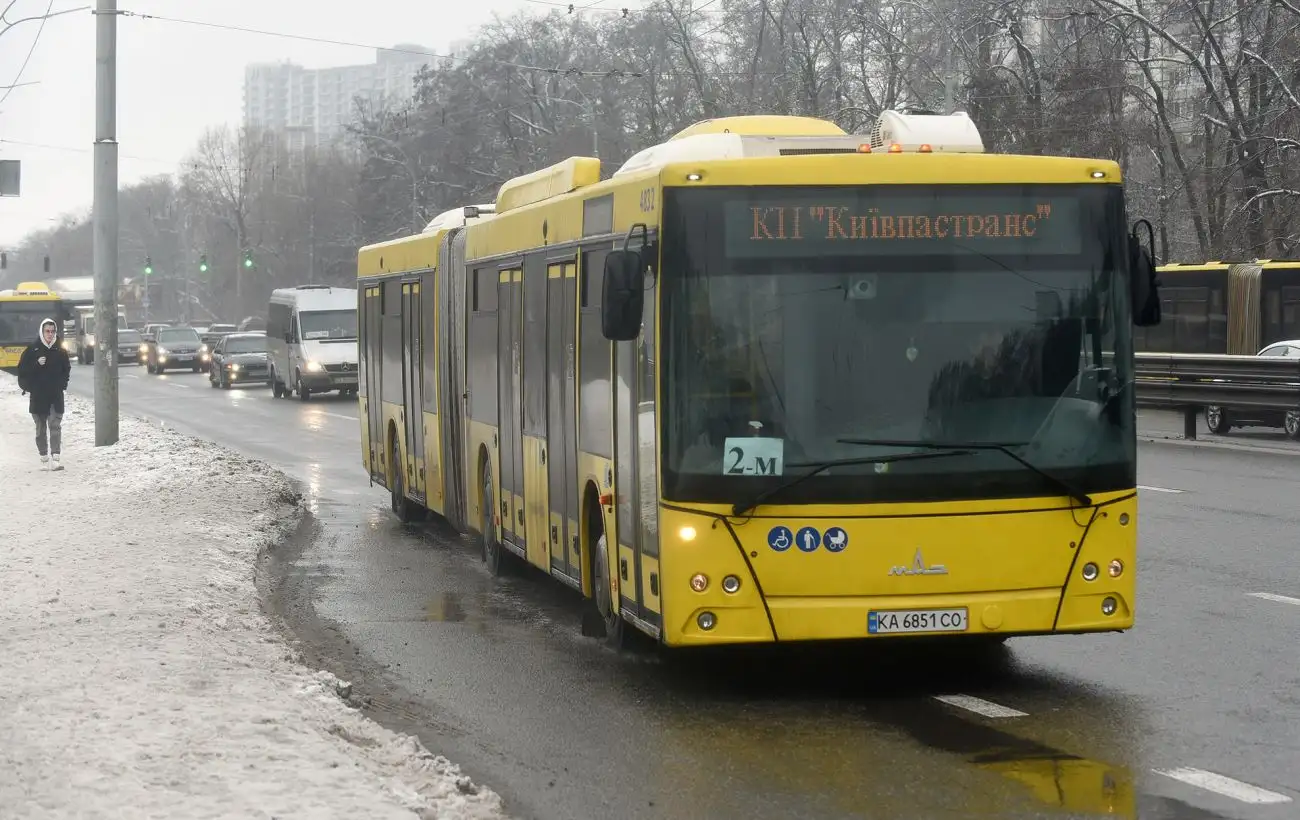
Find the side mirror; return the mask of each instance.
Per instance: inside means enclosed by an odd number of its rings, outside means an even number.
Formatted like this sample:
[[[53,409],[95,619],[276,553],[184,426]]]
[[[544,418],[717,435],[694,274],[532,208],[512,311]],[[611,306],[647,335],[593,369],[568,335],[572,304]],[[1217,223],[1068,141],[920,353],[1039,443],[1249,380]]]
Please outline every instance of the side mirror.
[[[286,331],[284,334],[284,340],[286,343],[293,344],[293,335],[292,331]]]
[[[601,316],[603,337],[612,341],[633,341],[639,335],[642,323],[645,288],[645,268],[640,252],[631,250],[617,250],[610,252],[605,261],[602,294]]]
[[[1154,234],[1149,223],[1144,220],[1138,220],[1128,238],[1130,282],[1130,296],[1133,324],[1140,327],[1147,327],[1159,325],[1162,319],[1162,311],[1159,293],[1159,283],[1155,264],[1151,254],[1142,244],[1137,234],[1138,226],[1145,224],[1149,234],[1152,248],[1154,245]]]

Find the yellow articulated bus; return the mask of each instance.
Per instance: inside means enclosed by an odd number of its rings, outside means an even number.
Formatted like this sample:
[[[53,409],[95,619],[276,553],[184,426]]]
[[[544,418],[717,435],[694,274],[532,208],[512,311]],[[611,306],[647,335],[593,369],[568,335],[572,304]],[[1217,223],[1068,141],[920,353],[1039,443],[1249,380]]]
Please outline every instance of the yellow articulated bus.
[[[403,520],[431,511],[479,537],[491,572],[528,564],[583,592],[615,644],[639,630],[667,646],[936,635],[984,637],[1125,630],[1134,624],[1137,513],[1132,328],[1160,322],[1149,223],[1128,228],[1120,168],[1109,160],[989,155],[969,117],[886,112],[866,137],[811,118],[760,116],[705,121],[635,155],[606,180],[596,159],[577,157],[503,184],[494,204],[445,214],[419,236],[367,247],[359,252],[363,460],[372,480],[389,488]]]
[[[1243,262],[1170,263],[1158,267],[1164,321],[1158,326],[1137,331],[1135,339],[1136,350],[1155,352],[1255,355],[1263,348],[1279,341],[1300,339],[1300,261],[1262,259]]]
[[[63,299],[44,282],[22,282],[12,289],[0,291],[0,370],[15,374],[23,350],[38,338],[40,322],[46,318],[54,319],[62,334],[65,320],[73,317]],[[65,348],[70,348],[70,342],[65,339],[62,343]]]

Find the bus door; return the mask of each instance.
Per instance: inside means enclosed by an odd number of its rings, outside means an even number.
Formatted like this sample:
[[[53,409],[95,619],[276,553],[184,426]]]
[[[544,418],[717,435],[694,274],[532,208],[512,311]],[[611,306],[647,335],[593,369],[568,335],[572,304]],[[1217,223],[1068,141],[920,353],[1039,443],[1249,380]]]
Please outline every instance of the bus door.
[[[403,400],[406,450],[405,457],[405,486],[411,494],[423,499],[426,491],[424,475],[423,396],[423,357],[421,284],[417,282],[403,282],[401,288],[401,309],[400,313],[402,348]]]
[[[498,427],[501,499],[502,544],[515,547],[514,552],[522,554],[525,547],[525,521],[523,476],[521,384],[523,352],[522,347],[522,267],[500,269],[498,289],[498,350],[500,355],[498,370]]]
[[[547,264],[545,357],[544,366],[545,379],[546,419],[545,482],[548,498],[548,515],[545,528],[550,550],[550,570],[581,590],[582,564],[579,552],[577,457],[576,356],[577,270],[575,260]]]
[[[366,286],[364,292],[362,326],[362,354],[365,371],[365,388],[367,400],[367,410],[369,454],[369,463],[372,473],[383,472],[378,469],[386,443],[383,433],[381,386],[382,350],[382,325],[383,299],[381,285]]]
[[[642,334],[634,341],[614,343],[615,439],[618,556],[614,565],[620,580],[620,608],[656,633],[660,626],[659,571],[657,454],[655,388],[655,311],[658,289],[653,287],[645,293]]]

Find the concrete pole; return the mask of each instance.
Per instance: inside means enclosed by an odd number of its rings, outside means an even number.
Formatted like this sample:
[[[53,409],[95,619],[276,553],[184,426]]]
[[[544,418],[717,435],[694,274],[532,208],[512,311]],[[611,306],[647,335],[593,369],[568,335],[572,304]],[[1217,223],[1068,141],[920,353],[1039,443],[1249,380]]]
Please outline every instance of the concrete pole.
[[[94,152],[93,244],[96,339],[98,347],[94,357],[95,446],[109,446],[117,443],[119,436],[119,390],[117,366],[118,340],[118,147],[116,139],[116,21],[118,12],[116,0],[96,0],[96,114]]]

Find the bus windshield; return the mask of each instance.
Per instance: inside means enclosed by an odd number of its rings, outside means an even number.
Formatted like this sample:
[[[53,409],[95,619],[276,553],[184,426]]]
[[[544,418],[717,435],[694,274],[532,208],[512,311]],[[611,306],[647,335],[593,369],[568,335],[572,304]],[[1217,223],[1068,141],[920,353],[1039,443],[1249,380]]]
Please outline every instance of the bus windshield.
[[[662,429],[664,495],[669,499],[735,503],[775,490],[771,503],[922,501],[1060,495],[1053,478],[1087,492],[1132,488],[1135,480],[1130,321],[1127,301],[1124,208],[1119,187],[1097,185],[942,185],[845,188],[671,189],[665,197],[661,287],[663,378]],[[954,456],[870,463],[870,459],[939,450]]]
[[[38,338],[40,324],[43,319],[50,318],[55,320],[60,328],[64,327],[61,309],[58,303],[22,301],[24,302],[0,302],[0,344],[26,344],[34,341]]]

